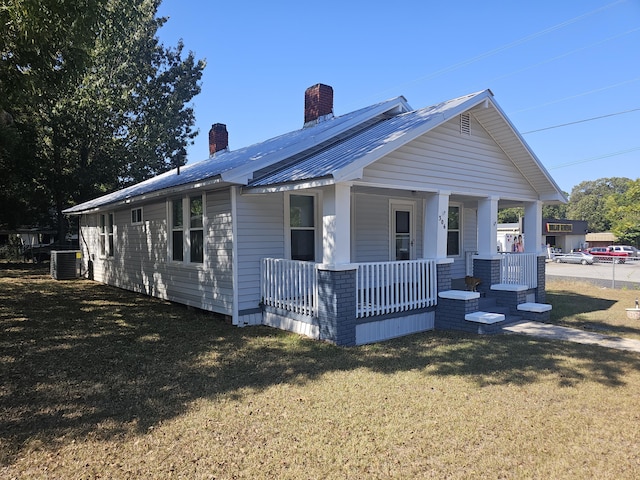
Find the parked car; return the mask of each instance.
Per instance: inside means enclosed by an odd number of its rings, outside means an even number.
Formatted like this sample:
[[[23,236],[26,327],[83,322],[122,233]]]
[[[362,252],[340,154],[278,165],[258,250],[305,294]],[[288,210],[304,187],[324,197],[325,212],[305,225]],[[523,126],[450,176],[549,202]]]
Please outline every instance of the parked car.
[[[573,253],[561,254],[557,255],[555,258],[556,263],[570,263],[586,265],[590,265],[594,263],[594,256],[587,253],[581,252],[571,252]]]
[[[614,261],[617,263],[625,263],[625,259],[628,257],[628,253],[620,250],[615,250],[611,247],[593,247],[589,249],[589,254],[590,254],[598,259],[595,261]]]

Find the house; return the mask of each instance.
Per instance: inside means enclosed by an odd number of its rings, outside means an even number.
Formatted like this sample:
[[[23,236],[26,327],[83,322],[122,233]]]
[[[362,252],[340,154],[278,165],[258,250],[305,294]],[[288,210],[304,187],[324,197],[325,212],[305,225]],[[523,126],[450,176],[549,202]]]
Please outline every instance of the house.
[[[68,209],[64,213],[79,216],[81,250],[88,275],[101,282],[229,316],[234,326],[269,325],[343,345],[358,345],[434,328],[468,328],[465,317],[479,311],[480,302],[492,297],[496,305],[514,314],[519,304],[545,302],[542,205],[567,200],[487,89],[414,111],[402,96],[338,116],[333,113],[333,88],[319,83],[306,90],[303,128],[238,150],[229,150],[227,126],[217,123],[210,129],[210,157]],[[532,240],[520,255],[497,254],[497,212],[500,207],[524,206],[524,227]],[[481,282],[476,293],[455,288],[471,269]],[[498,323],[506,318],[490,310],[478,323]]]

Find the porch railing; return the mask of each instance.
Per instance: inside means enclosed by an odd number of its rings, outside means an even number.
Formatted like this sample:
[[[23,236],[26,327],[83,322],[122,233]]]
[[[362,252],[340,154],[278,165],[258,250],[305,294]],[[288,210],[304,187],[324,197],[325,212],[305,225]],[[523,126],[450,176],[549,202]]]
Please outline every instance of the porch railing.
[[[500,268],[501,274],[500,282],[506,284],[515,284],[526,285],[530,288],[537,288],[537,254],[518,253],[512,254],[507,253],[502,255]]]
[[[262,302],[266,305],[305,315],[317,316],[317,276],[315,263],[292,260],[269,258],[263,258],[261,271],[261,288]]]
[[[359,318],[426,307],[435,305],[437,300],[437,288],[436,265],[434,260],[412,260],[410,261],[363,263],[357,264],[356,288],[357,300],[356,317]]]

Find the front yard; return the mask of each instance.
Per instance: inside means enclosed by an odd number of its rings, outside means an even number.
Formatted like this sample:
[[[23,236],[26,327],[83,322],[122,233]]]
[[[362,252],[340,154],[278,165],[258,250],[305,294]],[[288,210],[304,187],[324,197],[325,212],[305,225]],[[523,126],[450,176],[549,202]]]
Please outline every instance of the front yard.
[[[638,478],[640,474],[640,354],[514,335],[484,336],[431,331],[366,347],[341,348],[265,327],[236,329],[213,315],[87,281],[54,281],[41,266],[0,264],[0,478],[254,478]],[[624,308],[632,306],[637,292],[629,290],[588,289],[578,283],[549,283],[548,299],[554,306],[552,322],[640,339],[640,325],[624,319]]]

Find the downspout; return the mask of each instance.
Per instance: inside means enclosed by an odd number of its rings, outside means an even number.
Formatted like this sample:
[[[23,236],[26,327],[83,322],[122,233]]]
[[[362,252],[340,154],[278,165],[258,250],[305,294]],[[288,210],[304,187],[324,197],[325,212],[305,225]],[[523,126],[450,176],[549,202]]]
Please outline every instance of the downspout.
[[[238,326],[239,324],[239,296],[238,263],[238,259],[237,208],[237,197],[238,187],[234,187],[230,187],[231,199],[231,220],[232,230],[231,234],[232,248],[232,280],[233,290],[232,320],[232,324]]]

